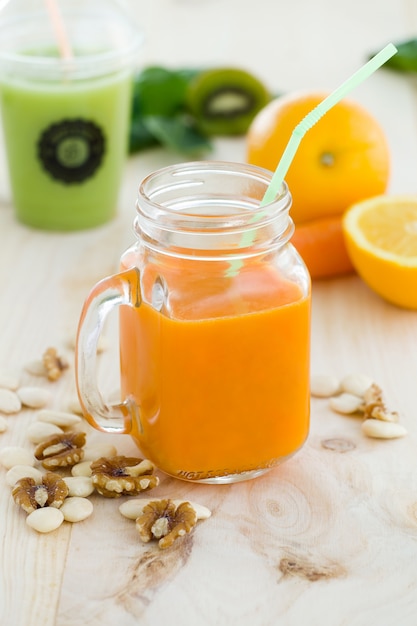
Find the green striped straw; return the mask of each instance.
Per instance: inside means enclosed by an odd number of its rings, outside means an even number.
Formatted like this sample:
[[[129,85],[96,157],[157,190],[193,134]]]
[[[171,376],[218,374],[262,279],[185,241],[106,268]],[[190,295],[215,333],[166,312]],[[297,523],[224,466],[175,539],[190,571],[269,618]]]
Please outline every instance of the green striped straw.
[[[261,202],[261,207],[269,203],[275,198],[280,188],[302,139],[308,130],[309,130],[337,103],[351,91],[372,74],[397,52],[396,48],[391,42],[343,83],[332,93],[321,102],[310,112],[306,115],[303,119],[295,128],[286,147],[264,196]]]
[[[305,134],[338,102],[372,74],[397,52],[396,47],[391,43],[386,46],[321,102],[303,118],[293,131],[289,141],[284,151],[262,200],[259,206],[264,206],[272,202],[277,195],[301,141]],[[226,275],[234,276],[243,264],[239,259],[231,262]],[[255,230],[252,230],[242,236],[241,247],[252,245]],[[255,223],[267,215],[267,210],[254,215],[251,223]]]

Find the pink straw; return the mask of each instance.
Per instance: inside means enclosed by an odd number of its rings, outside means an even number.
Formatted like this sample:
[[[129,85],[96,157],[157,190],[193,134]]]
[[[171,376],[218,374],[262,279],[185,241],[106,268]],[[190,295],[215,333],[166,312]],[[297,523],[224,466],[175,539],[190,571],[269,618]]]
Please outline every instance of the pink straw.
[[[64,23],[57,4],[55,0],[45,0],[45,2],[56,38],[60,55],[64,60],[70,60],[73,58],[73,54],[71,46],[69,42]]]

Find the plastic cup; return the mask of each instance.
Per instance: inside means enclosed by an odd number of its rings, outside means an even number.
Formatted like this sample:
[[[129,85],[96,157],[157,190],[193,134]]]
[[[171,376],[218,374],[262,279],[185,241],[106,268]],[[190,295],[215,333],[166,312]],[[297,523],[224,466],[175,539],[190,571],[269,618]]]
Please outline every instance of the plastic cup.
[[[93,227],[109,221],[115,214],[127,148],[131,101],[132,77],[136,55],[142,39],[141,34],[118,3],[106,0],[62,0],[57,4],[73,54],[69,59],[60,55],[56,31],[43,2],[15,0],[0,15],[0,104],[13,203],[18,220],[33,227],[50,230],[73,230]]]

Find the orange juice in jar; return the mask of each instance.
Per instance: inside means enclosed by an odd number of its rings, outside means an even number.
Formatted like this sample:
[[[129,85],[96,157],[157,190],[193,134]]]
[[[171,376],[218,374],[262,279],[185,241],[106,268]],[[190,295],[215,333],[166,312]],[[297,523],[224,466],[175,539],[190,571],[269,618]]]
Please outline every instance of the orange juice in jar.
[[[135,226],[138,241],[122,255],[121,273],[100,282],[88,297],[81,317],[77,349],[77,384],[87,420],[104,431],[130,433],[145,456],[169,475],[191,481],[215,483],[233,482],[258,476],[289,457],[301,447],[309,431],[310,280],[306,268],[289,240],[294,229],[289,214],[291,199],[285,184],[273,202],[265,207],[258,206],[270,181],[270,173],[255,167],[234,163],[200,162],[173,166],[151,174],[140,185]],[[106,312],[116,305],[120,306],[120,357],[122,404],[107,406],[95,384],[95,347]]]

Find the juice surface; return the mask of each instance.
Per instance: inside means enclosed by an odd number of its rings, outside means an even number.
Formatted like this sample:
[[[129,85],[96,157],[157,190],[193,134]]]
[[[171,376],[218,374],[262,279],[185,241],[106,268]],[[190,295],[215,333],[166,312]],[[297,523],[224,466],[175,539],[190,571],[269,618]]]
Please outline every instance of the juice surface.
[[[138,428],[133,434],[142,452],[155,462],[158,467],[171,475],[195,480],[265,468],[294,453],[303,443],[308,433],[309,417],[309,297],[304,297],[299,286],[280,277],[276,271],[255,264],[227,281],[222,280],[223,288],[211,283],[210,279],[183,276],[170,285],[173,301],[169,315],[157,311],[144,301],[137,310],[122,306],[120,322],[122,397],[133,396],[139,406],[142,432]],[[147,279],[154,274],[151,268],[143,278],[142,284],[146,297]]]
[[[107,221],[115,212],[120,180],[127,150],[127,140],[131,98],[131,73],[124,71],[110,76],[75,82],[68,81],[54,82],[31,81],[13,77],[5,78],[0,85],[0,99],[13,198],[18,217],[27,224],[42,228],[57,228],[68,229],[89,227]]]

